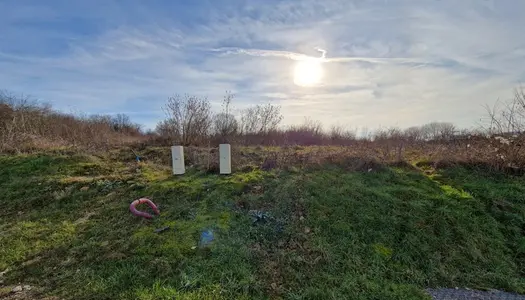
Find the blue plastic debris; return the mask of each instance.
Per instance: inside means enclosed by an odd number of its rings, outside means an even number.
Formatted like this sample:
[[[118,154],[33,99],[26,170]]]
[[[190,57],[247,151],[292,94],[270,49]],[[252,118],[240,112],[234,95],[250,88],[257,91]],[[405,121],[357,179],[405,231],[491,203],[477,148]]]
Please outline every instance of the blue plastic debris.
[[[211,229],[207,229],[201,233],[200,238],[199,247],[205,247],[209,245],[214,239],[214,234],[212,230]]]

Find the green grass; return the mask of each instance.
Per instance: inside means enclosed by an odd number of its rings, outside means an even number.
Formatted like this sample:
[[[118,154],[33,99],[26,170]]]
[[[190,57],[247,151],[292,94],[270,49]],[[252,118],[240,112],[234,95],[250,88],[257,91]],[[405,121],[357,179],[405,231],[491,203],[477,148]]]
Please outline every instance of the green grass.
[[[183,177],[170,176],[170,167],[150,162],[137,165],[132,159],[117,159],[111,154],[99,157],[79,155],[67,156],[43,154],[27,156],[0,156],[0,246],[0,272],[8,268],[3,285],[23,283],[38,287],[39,294],[71,299],[429,299],[423,289],[427,287],[447,287],[494,288],[525,293],[525,179],[461,167],[456,167],[424,173],[411,167],[391,167],[369,172],[350,172],[341,167],[329,166],[322,169],[287,172],[254,170],[222,176],[190,170]],[[147,196],[160,206],[161,216],[150,221],[131,216],[128,209],[130,201]],[[208,227],[215,231],[215,241],[207,248],[198,248],[199,234]],[[262,210],[272,217],[265,222],[253,223],[249,210]],[[170,231],[154,234],[154,229],[170,225]]]

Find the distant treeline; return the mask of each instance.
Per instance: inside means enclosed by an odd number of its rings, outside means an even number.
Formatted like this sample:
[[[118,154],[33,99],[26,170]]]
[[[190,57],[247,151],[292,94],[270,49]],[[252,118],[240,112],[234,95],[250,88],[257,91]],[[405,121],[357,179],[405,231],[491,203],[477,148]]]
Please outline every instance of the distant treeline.
[[[160,145],[208,146],[223,142],[241,145],[351,145],[359,141],[378,142],[389,140],[396,140],[404,143],[435,142],[445,142],[475,136],[504,135],[520,136],[525,128],[525,95],[522,89],[516,91],[515,98],[508,102],[500,103],[491,108],[487,108],[487,118],[486,126],[475,131],[460,130],[450,123],[436,122],[404,129],[396,128],[387,128],[359,134],[351,128],[335,125],[325,129],[320,122],[307,117],[302,124],[285,127],[281,126],[283,118],[280,107],[270,103],[263,105],[255,105],[234,113],[232,108],[233,94],[227,92],[223,99],[222,108],[219,112],[213,112],[210,101],[206,98],[189,95],[177,95],[169,97],[163,109],[167,117],[158,123],[155,130],[144,131],[140,125],[135,123],[126,114],[81,116],[56,111],[49,105],[4,92],[0,94],[0,151],[17,151],[21,152],[32,149],[56,147],[76,147],[88,149],[98,149],[136,143],[145,143]]]

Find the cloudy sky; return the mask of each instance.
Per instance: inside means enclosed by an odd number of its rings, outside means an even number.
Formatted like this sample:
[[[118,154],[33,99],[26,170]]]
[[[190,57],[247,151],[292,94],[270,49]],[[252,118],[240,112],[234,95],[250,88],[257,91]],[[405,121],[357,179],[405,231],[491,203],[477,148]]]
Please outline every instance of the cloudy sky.
[[[66,112],[101,113],[127,113],[135,120],[151,128],[164,116],[161,107],[169,95],[186,93],[208,97],[217,109],[226,90],[232,91],[236,96],[234,103],[236,109],[270,101],[281,106],[285,124],[300,123],[307,115],[328,125],[336,123],[352,127],[409,126],[435,121],[451,121],[462,127],[477,125],[484,112],[483,105],[511,97],[514,88],[525,81],[525,17],[525,0],[270,0],[266,1],[234,0],[151,0],[0,0],[0,89],[41,99]],[[310,85],[297,85],[306,80]]]

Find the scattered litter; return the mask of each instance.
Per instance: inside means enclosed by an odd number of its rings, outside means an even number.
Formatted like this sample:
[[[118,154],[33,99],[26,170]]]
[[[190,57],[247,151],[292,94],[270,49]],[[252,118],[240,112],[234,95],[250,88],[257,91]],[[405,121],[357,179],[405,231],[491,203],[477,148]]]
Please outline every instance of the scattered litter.
[[[253,221],[252,224],[260,223],[264,223],[271,219],[271,215],[267,212],[256,210],[250,210],[249,213],[251,216]]]
[[[29,285],[24,285],[23,288],[25,290],[29,290],[27,291],[31,290],[31,286]]]
[[[304,231],[306,234],[310,233],[311,229],[309,227],[305,227]]]
[[[141,162],[141,156],[139,156],[136,152],[131,149],[131,150],[135,156],[136,158],[136,162],[139,163]]]
[[[211,229],[207,229],[201,233],[200,238],[199,247],[205,247],[209,245],[214,239],[214,234],[212,230]]]
[[[191,249],[191,250],[195,250],[197,247],[196,246],[192,246]]]
[[[155,233],[159,233],[169,230],[170,228],[169,226],[165,226],[167,227],[158,228],[154,230]]]
[[[136,215],[134,216],[140,216],[149,219],[154,218],[151,214],[137,210],[135,207],[136,206],[140,204],[146,204],[153,210],[156,215],[160,214],[159,210],[155,204],[150,200],[146,198],[142,198],[137,200],[136,200],[131,203],[129,208],[132,214]]]

